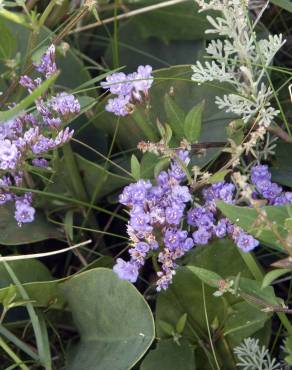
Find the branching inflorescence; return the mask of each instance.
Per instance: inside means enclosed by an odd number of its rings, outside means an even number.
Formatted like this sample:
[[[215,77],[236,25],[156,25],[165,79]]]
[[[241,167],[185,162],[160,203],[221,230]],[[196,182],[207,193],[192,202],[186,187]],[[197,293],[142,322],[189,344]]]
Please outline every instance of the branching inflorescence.
[[[35,210],[32,206],[32,193],[27,193],[21,196],[8,188],[11,186],[18,187],[22,187],[29,184],[27,182],[28,170],[31,166],[38,167],[49,167],[48,152],[49,152],[61,146],[70,140],[74,131],[67,127],[63,129],[64,124],[76,114],[80,112],[80,105],[77,99],[73,95],[62,92],[54,96],[45,95],[36,99],[35,103],[36,107],[36,111],[29,113],[23,113],[8,121],[0,123],[0,172],[1,176],[0,181],[0,204],[3,205],[9,202],[15,202],[15,218],[20,226],[24,223],[28,223],[34,221]],[[35,65],[35,69],[47,78],[49,78],[57,72],[57,67],[55,61],[55,46],[51,45],[42,58],[39,64]],[[43,82],[41,77],[33,79],[25,75],[20,78],[20,85],[27,89],[29,94]]]
[[[130,219],[127,229],[130,240],[130,261],[127,262],[118,257],[114,270],[120,278],[135,282],[139,276],[139,271],[149,256],[157,256],[158,261],[161,265],[161,271],[158,272],[157,290],[166,289],[171,282],[177,266],[175,261],[197,245],[206,245],[214,238],[230,237],[243,252],[249,252],[259,245],[258,241],[222,216],[216,206],[216,201],[221,200],[230,204],[236,204],[241,199],[237,193],[234,184],[223,181],[205,187],[202,191],[199,199],[194,197],[189,186],[183,184],[187,178],[183,167],[189,165],[189,152],[180,150],[172,159],[169,171],[162,171],[157,177],[155,186],[148,180],[141,180],[126,187],[120,197],[120,202],[129,208]],[[249,205],[253,206],[253,201],[260,199],[271,205],[292,204],[292,192],[284,192],[282,188],[271,181],[271,175],[266,165],[257,165],[252,168],[250,182],[243,185],[243,192],[250,187],[251,201]]]

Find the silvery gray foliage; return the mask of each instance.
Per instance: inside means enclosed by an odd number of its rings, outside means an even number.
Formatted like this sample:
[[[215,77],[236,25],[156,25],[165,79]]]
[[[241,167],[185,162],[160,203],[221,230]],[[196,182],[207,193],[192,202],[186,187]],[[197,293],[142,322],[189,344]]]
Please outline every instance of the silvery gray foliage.
[[[280,370],[280,364],[276,362],[276,360],[271,358],[268,349],[265,348],[265,346],[259,346],[259,339],[249,338],[245,338],[243,343],[236,347],[233,350],[239,361],[236,365],[244,370]]]
[[[234,88],[234,93],[227,94],[222,97],[217,97],[216,102],[219,108],[227,112],[231,112],[241,117],[246,124],[252,117],[256,117],[256,123],[260,126],[268,127],[279,112],[272,107],[269,101],[272,95],[272,91],[270,87],[266,85],[263,78],[265,75],[266,69],[271,63],[275,55],[285,42],[281,34],[277,35],[271,35],[266,39],[257,40],[255,31],[248,14],[248,0],[196,0],[201,9],[200,11],[213,10],[219,12],[222,16],[215,17],[208,15],[207,18],[212,28],[206,31],[206,33],[214,33],[224,37],[224,39],[212,40],[207,47],[206,51],[210,59],[203,64],[198,61],[192,66],[193,72],[192,80],[201,83],[212,81],[217,81],[231,84]]]

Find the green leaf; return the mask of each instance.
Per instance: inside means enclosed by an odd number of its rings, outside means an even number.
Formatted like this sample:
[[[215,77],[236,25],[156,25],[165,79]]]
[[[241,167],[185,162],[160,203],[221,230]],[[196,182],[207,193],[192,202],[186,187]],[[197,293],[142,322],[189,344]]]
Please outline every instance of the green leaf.
[[[154,170],[154,175],[155,177],[158,176],[159,173],[163,170],[167,169],[169,165],[170,159],[168,158],[163,158],[159,160],[156,164]]]
[[[113,172],[118,170],[112,165],[107,170],[104,166],[88,160],[76,153],[74,153],[75,159],[79,170],[81,174],[88,194],[93,194],[98,186],[97,195],[97,199],[108,195],[132,181],[131,177],[120,170],[118,174]],[[46,188],[46,191],[61,194],[65,194],[69,192],[73,193],[72,184],[68,173],[68,169],[65,165],[64,160],[61,160],[56,163],[55,171],[55,175],[53,178],[53,183]],[[44,206],[48,206],[45,203]]]
[[[229,123],[229,124],[226,128],[226,133],[227,131],[228,138],[235,142],[235,143],[239,145],[242,141],[244,137],[244,131],[245,125],[242,119],[237,119],[233,121]]]
[[[272,282],[282,276],[288,273],[291,273],[292,270],[290,269],[276,269],[269,272],[265,275],[263,280],[262,282],[262,286],[263,288],[268,286],[271,285]]]
[[[63,237],[62,233],[52,224],[48,222],[43,214],[37,213],[36,217],[34,222],[30,223],[23,224],[22,227],[18,227],[15,219],[14,218],[14,210],[10,205],[0,206],[0,244],[5,245],[19,245],[38,242],[43,240],[50,239],[59,239]]]
[[[171,97],[167,94],[165,94],[164,101],[164,106],[168,122],[174,132],[178,137],[179,138],[183,138],[184,134],[184,127],[185,113],[178,105],[172,97]]]
[[[72,210],[68,210],[65,215],[64,224],[65,224],[64,227],[66,233],[71,241],[73,240],[73,227],[74,211]]]
[[[184,123],[184,132],[186,139],[192,143],[198,140],[199,140],[201,132],[202,120],[202,116],[204,108],[205,102],[203,101],[200,103],[192,108],[186,116]]]
[[[285,342],[285,348],[286,348],[288,353],[292,355],[292,338],[291,336],[286,338],[284,344]]]
[[[139,162],[136,156],[133,154],[131,157],[131,173],[135,180],[139,180],[141,175],[141,167]]]
[[[101,268],[82,273],[62,284],[62,289],[69,303],[69,307],[72,311],[73,317],[81,337],[80,341],[68,359],[67,370],[107,370],[111,369],[120,370],[128,370],[144,355],[154,339],[154,325],[151,311],[144,299],[132,284],[126,281],[120,280],[112,270]]]
[[[205,33],[206,28],[208,28],[208,23],[204,14],[198,12],[198,6],[192,1],[187,1],[186,3],[174,5],[149,12],[136,16],[133,20],[137,26],[143,38],[155,37],[161,39],[166,43],[172,40],[194,40],[209,37]],[[139,7],[146,6],[160,2],[156,0],[145,0],[139,3]]]
[[[162,320],[161,319],[158,323],[158,324],[160,327],[164,332],[166,334],[169,336],[172,336],[175,332],[175,330],[173,326],[166,322]]]
[[[237,275],[240,270],[242,277],[251,278],[250,273],[241,257],[238,248],[229,240],[218,240],[206,246],[198,247],[184,259],[183,264],[188,266],[178,268],[172,284],[169,287],[166,292],[159,294],[156,305],[156,319],[157,323],[161,320],[175,326],[179,319],[186,313],[187,315],[187,323],[184,330],[182,339],[192,338],[192,344],[196,344],[196,364],[198,369],[212,369],[211,363],[216,369],[211,352],[208,357],[200,345],[201,341],[208,340],[208,332],[205,317],[203,300],[202,283],[195,273],[190,270],[190,266],[211,271],[217,274],[216,280],[218,276],[224,279]],[[222,298],[212,295],[218,288],[205,285],[205,291],[206,305],[209,323],[210,327],[215,321],[217,327],[220,327],[220,332],[224,332],[225,328],[225,323],[228,318],[237,307],[236,304],[245,302],[241,297],[227,293]],[[222,339],[214,342],[215,350],[219,363],[220,369],[233,370],[236,368],[234,361],[232,352],[224,344]],[[257,325],[253,327],[248,325],[248,332],[253,336],[258,333],[259,328],[269,336],[269,324],[270,315],[264,312],[260,312],[262,319],[258,316],[258,308],[249,305],[249,318],[253,315],[258,318]],[[240,339],[247,333],[247,327],[243,324],[241,329],[236,322],[229,321],[228,331],[234,329],[234,334],[231,332],[225,336],[230,348],[240,344]],[[157,335],[163,339],[167,337],[157,324]],[[186,361],[185,366],[191,366]],[[244,323],[244,317],[240,323]]]
[[[292,365],[292,354],[287,356],[284,358],[284,359],[287,364]]]
[[[153,350],[151,350],[142,363],[141,370],[196,370],[195,361],[194,350],[190,344],[185,340],[180,340],[180,345],[176,344],[172,339],[166,339],[168,340],[163,340],[157,343],[157,347]]]
[[[290,0],[271,0],[271,2],[275,5],[280,7],[290,12],[292,12],[292,4]]]
[[[290,160],[292,155],[292,146],[290,143],[280,142],[275,149],[275,159],[272,164],[271,170],[272,176],[272,180],[277,183],[291,187],[292,185],[292,168],[290,164]]]
[[[222,280],[222,277],[216,273],[212,271],[194,266],[188,266],[187,268],[192,272],[202,281],[208,285],[212,287],[218,288],[219,284],[219,281]]]
[[[225,323],[224,328],[223,335],[231,338],[235,342],[240,342],[244,339],[248,337],[253,335],[256,331],[262,329],[267,319],[267,315],[263,312],[259,310],[255,310],[251,305],[245,302],[240,302],[232,306],[232,313],[228,317]]]
[[[180,318],[177,323],[176,326],[176,332],[180,334],[182,334],[184,330],[187,320],[187,313],[184,313]]]
[[[217,183],[218,182],[223,181],[226,176],[230,171],[231,170],[222,170],[224,171],[219,171],[214,174],[208,179],[208,183],[213,184]]]
[[[169,144],[172,138],[172,130],[170,126],[171,125],[165,124],[165,135],[164,139],[166,144]]]
[[[140,163],[141,167],[141,178],[146,179],[152,179],[154,176],[154,170],[159,160],[159,157],[156,155],[152,153],[145,153],[142,158]]]
[[[11,261],[9,264],[17,276],[20,282],[24,284],[29,282],[40,281],[38,282],[44,281],[51,280],[52,276],[50,272],[47,267],[38,260],[31,259],[25,261],[21,260],[17,261]],[[7,287],[11,284],[14,284],[10,276],[2,263],[0,265],[0,289]]]
[[[288,231],[290,233],[292,233],[292,218],[287,218],[284,223],[285,227]]]
[[[59,288],[59,284],[73,277],[71,276],[57,280],[53,280],[49,271],[39,262],[35,260],[28,260],[24,261],[14,261],[9,263],[17,274],[19,274],[19,278],[30,299],[33,301],[33,305],[37,307],[48,307],[58,309],[64,309],[65,303],[65,298]],[[0,278],[4,279],[0,287],[0,303],[4,301],[8,296],[15,295],[15,301],[21,300],[22,298],[16,286],[12,285],[8,286],[11,282],[11,280],[4,271],[2,266]],[[110,257],[105,256],[98,259],[87,266],[82,271],[86,271],[98,267],[112,267],[113,261]]]
[[[1,10],[0,8],[0,17],[12,22],[16,24],[18,24],[30,29],[31,29],[31,25],[27,22],[26,21],[24,15],[20,13],[8,11],[8,10],[2,8]]]
[[[270,286],[262,287],[260,282],[255,281],[247,278],[241,277],[239,281],[239,292],[244,299],[250,304],[260,308],[264,308],[269,305],[276,305],[276,306],[280,304],[280,300],[275,295],[274,289]]]
[[[6,60],[12,57],[14,52],[15,52],[16,46],[16,40],[14,36],[10,30],[3,21],[0,20],[0,30],[1,28],[0,37],[0,59],[2,59]]]
[[[47,79],[35,89],[26,97],[19,103],[12,108],[6,111],[1,111],[0,114],[0,122],[4,122],[16,116],[34,103],[36,99],[40,96],[54,83],[58,76],[58,72]]]

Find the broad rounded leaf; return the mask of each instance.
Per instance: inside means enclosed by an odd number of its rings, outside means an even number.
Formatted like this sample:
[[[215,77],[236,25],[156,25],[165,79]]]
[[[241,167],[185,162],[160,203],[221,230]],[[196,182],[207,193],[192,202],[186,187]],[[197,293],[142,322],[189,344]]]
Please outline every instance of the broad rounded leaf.
[[[62,284],[62,289],[69,303],[75,322],[80,334],[81,339],[68,361],[67,370],[128,370],[142,357],[151,344],[154,338],[154,325],[151,311],[144,299],[132,284],[126,281],[121,281],[111,269],[99,268],[83,273]]]

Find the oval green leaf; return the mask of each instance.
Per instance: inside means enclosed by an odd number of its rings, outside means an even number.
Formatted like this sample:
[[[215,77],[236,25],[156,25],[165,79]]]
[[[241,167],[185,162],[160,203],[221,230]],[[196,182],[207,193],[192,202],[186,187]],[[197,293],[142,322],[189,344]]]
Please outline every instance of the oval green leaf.
[[[68,362],[67,370],[78,370],[82,369],[91,370],[128,370],[144,355],[154,339],[154,324],[151,310],[144,299],[132,284],[126,281],[121,281],[111,269],[99,268],[83,273],[62,284],[62,289],[67,299],[81,338]]]

